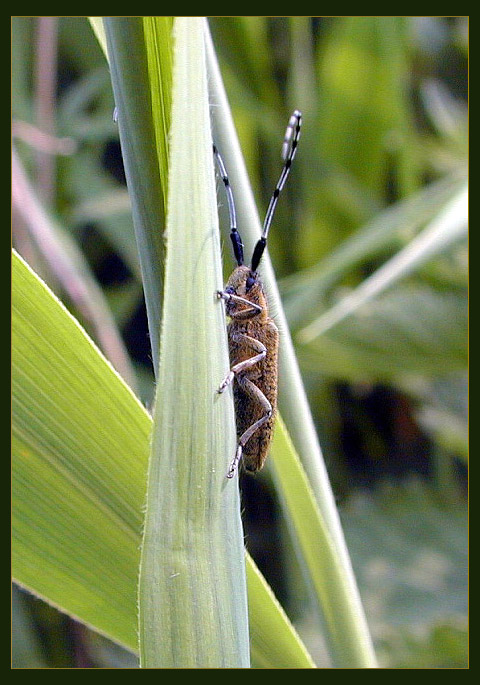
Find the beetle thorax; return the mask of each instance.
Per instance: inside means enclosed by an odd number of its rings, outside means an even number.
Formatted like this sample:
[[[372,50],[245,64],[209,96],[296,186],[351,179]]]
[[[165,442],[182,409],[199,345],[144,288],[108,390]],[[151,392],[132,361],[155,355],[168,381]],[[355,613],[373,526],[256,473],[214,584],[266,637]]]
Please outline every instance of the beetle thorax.
[[[265,320],[268,316],[267,304],[262,284],[258,273],[252,272],[250,268],[244,265],[235,268],[226,285],[225,291],[238,296],[261,307],[263,312],[257,316]],[[227,303],[227,313],[231,313],[232,310],[244,309],[244,304]]]

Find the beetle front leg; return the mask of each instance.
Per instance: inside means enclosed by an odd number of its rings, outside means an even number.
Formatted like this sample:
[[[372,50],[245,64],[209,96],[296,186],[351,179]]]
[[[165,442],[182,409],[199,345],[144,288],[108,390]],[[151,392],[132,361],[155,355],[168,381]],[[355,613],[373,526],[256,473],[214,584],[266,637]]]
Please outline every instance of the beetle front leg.
[[[217,291],[217,295],[218,299],[223,299],[227,305],[227,313],[230,318],[235,319],[250,319],[262,313],[263,309],[262,307],[242,297],[226,291]],[[233,303],[239,305],[246,305],[246,308],[235,311],[231,305]]]

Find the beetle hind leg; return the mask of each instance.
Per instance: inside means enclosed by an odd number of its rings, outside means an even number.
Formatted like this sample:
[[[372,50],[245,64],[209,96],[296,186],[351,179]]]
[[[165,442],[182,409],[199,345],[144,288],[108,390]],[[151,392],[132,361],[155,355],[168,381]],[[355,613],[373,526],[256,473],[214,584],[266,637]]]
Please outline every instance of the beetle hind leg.
[[[236,453],[231,463],[227,474],[227,478],[233,478],[243,453],[243,448],[258,429],[271,418],[273,410],[271,404],[260,389],[251,381],[247,378],[240,376],[237,380],[242,389],[253,399],[261,405],[265,412],[263,416],[255,422],[242,434],[238,440]],[[254,471],[259,469],[248,469]]]
[[[230,479],[234,476],[241,458],[243,450],[242,446],[238,443],[236,452],[234,457],[231,463],[228,471],[226,477]]]

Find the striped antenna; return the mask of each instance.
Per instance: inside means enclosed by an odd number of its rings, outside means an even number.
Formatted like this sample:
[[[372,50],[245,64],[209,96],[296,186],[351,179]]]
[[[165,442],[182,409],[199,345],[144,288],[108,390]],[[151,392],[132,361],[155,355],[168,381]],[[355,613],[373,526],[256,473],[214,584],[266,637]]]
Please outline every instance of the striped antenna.
[[[277,204],[279,195],[283,188],[289,175],[292,163],[295,156],[301,131],[302,115],[300,111],[295,110],[289,120],[282,147],[282,158],[284,162],[283,168],[269,204],[264,221],[261,237],[255,247],[252,258],[251,268],[254,273],[256,271],[266,246],[268,234]]]

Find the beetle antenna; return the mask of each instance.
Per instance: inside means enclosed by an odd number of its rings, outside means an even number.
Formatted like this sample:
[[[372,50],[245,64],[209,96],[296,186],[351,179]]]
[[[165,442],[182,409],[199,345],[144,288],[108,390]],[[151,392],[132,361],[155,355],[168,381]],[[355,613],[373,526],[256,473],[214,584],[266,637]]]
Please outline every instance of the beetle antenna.
[[[290,118],[286,131],[282,148],[282,157],[284,164],[278,181],[269,203],[265,218],[261,237],[255,247],[252,258],[251,269],[255,272],[258,266],[266,246],[268,234],[272,221],[280,193],[286,183],[296,151],[301,131],[302,115],[299,110],[295,110]]]
[[[227,197],[227,201],[230,220],[230,236],[236,261],[239,266],[243,265],[244,261],[243,244],[239,233],[237,229],[235,205],[232,190],[223,160],[215,145],[213,145],[213,151],[225,189]]]

